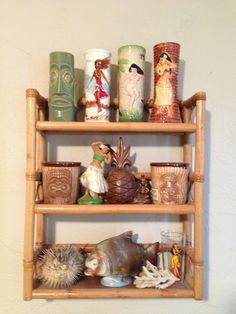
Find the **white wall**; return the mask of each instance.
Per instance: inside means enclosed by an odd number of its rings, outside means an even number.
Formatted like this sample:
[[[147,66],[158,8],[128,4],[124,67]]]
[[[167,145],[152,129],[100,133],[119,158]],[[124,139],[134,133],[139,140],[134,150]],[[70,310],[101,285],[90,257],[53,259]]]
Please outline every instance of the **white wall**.
[[[108,314],[113,313],[176,313],[182,310],[186,313],[236,313],[236,278],[235,263],[236,257],[235,234],[235,150],[234,145],[236,133],[235,105],[236,67],[236,1],[196,1],[178,0],[114,1],[102,0],[98,1],[26,0],[0,0],[0,39],[1,81],[0,88],[1,110],[1,192],[0,247],[1,251],[0,268],[0,312],[6,314],[39,314],[43,313],[52,314],[98,313]],[[50,302],[44,300],[22,301],[22,273],[25,183],[25,89],[31,87],[38,89],[42,95],[48,95],[48,75],[49,53],[55,50],[64,50],[75,54],[75,68],[83,69],[83,53],[86,49],[95,47],[106,48],[112,52],[112,64],[117,65],[117,50],[121,45],[133,43],[143,45],[147,51],[146,59],[149,64],[147,95],[152,87],[152,45],[164,41],[173,41],[181,43],[181,53],[180,94],[185,99],[200,89],[207,92],[206,137],[206,162],[205,205],[204,227],[205,235],[205,257],[204,300],[199,302],[190,299],[164,300],[62,300]],[[108,217],[103,218],[96,217],[90,222],[88,218],[75,217],[66,218],[65,224],[59,216],[50,220],[48,226],[55,229],[55,234],[51,231],[48,239],[60,242],[94,242],[119,232],[131,229],[140,234],[140,241],[158,241],[160,230],[164,228],[178,228],[177,218],[172,218],[172,223],[166,223],[166,217],[143,217],[145,222],[139,217],[129,218],[127,223],[123,217],[118,217],[115,223]],[[132,136],[124,139],[132,145],[132,155],[135,160],[135,166],[142,170],[148,170],[149,161],[181,160],[179,141],[144,135],[139,141]],[[86,156],[92,153],[87,145],[96,137],[82,139],[78,136],[72,136],[66,148],[66,139],[51,152],[51,158],[82,161],[85,167],[89,161]],[[173,146],[171,151],[166,147],[169,143]],[[117,137],[109,139],[115,144]]]

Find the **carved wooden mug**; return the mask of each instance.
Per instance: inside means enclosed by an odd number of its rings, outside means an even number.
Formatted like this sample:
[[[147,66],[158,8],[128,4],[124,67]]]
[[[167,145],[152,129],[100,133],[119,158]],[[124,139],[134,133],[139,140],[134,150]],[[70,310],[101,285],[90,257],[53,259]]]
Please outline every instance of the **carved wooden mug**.
[[[51,204],[72,204],[76,203],[79,187],[80,162],[44,162],[42,167],[43,179],[43,185],[44,203]]]
[[[189,187],[189,163],[180,163],[168,162],[166,163],[151,163],[151,175],[152,191],[152,195],[153,203],[158,204],[185,204],[187,200]]]

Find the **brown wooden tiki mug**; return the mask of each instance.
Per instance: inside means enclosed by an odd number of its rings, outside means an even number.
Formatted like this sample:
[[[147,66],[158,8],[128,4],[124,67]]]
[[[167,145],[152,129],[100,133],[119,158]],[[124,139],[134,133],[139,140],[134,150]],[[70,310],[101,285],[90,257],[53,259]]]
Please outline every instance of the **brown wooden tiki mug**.
[[[168,42],[166,43],[161,43],[154,46],[154,99],[151,112],[149,118],[149,122],[181,122],[179,107],[177,96],[178,90],[178,72],[179,58],[180,46],[178,43]]]
[[[43,177],[43,185],[44,203],[53,204],[72,204],[76,203],[76,199],[78,194],[79,186],[80,162],[44,162],[42,167]]]

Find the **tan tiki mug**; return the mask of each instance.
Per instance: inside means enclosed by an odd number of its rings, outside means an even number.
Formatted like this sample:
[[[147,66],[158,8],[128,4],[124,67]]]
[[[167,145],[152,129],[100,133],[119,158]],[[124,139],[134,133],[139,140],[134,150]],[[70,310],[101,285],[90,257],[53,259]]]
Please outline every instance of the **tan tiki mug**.
[[[43,185],[44,203],[51,204],[72,204],[76,203],[79,187],[80,163],[76,162],[44,162],[42,167],[43,179]]]
[[[151,163],[151,173],[152,191],[152,195],[153,203],[158,204],[186,204],[189,184],[188,180],[189,174],[189,164],[185,163]]]
[[[149,122],[175,123],[181,122],[178,99],[178,72],[179,62],[180,44],[171,42],[167,42],[165,43],[161,43],[154,46],[154,102],[149,118]]]

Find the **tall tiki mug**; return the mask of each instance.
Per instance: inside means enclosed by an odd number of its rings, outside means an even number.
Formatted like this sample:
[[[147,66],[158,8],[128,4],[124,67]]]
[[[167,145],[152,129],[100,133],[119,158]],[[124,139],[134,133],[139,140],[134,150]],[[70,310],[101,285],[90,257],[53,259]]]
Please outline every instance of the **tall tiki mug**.
[[[145,50],[143,47],[136,45],[128,45],[119,48],[118,53],[118,57],[119,59],[118,64],[119,68],[118,81],[119,90],[118,88],[119,102],[119,121],[129,121],[133,122],[138,121],[143,121],[143,105],[142,100],[144,97],[144,79],[145,57]]]
[[[149,119],[150,122],[181,122],[179,107],[177,96],[178,90],[178,71],[179,59],[180,45],[177,43],[168,42],[170,43],[161,43],[154,46],[154,102],[151,113]]]
[[[109,51],[102,49],[90,49],[85,52],[85,95],[86,101],[85,122],[109,122],[109,116],[110,94],[110,61],[111,55]]]
[[[49,121],[73,121],[75,113],[75,87],[74,64],[74,57],[72,54],[65,52],[51,52],[50,55],[50,74],[49,97]]]

